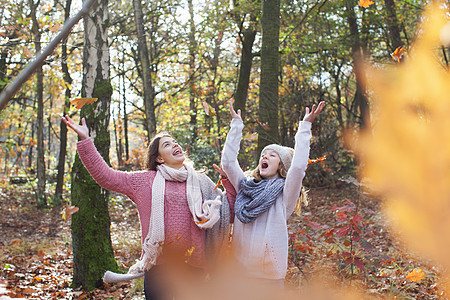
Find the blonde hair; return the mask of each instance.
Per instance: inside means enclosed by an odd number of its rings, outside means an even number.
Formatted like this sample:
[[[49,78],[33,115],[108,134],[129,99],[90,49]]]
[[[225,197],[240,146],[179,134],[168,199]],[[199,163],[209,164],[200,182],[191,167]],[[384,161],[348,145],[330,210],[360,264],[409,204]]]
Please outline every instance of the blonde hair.
[[[309,205],[308,190],[303,186],[302,186],[299,197],[296,204],[294,211],[296,215],[300,216],[301,215],[301,211],[302,205],[307,206]],[[264,179],[261,176],[259,168],[258,167],[253,170],[246,172],[248,176],[254,177],[258,182]],[[287,175],[287,172],[280,159],[280,161],[278,169],[278,176],[285,179]]]

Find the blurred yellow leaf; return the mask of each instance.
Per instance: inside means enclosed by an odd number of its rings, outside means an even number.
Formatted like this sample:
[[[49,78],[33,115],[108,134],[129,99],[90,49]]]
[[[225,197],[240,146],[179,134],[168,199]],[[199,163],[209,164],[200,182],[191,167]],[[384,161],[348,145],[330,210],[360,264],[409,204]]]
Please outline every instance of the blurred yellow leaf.
[[[375,3],[371,0],[361,0],[359,1],[359,5],[360,7],[364,7],[366,8]]]
[[[75,99],[70,101],[72,105],[74,105],[77,109],[81,109],[84,105],[89,104],[91,104],[98,100],[98,98],[77,98]]]
[[[419,268],[420,269],[415,269],[407,274],[406,278],[407,280],[419,283],[426,277],[424,272],[423,270]]]
[[[380,67],[367,65],[364,69],[370,79],[366,83],[371,99],[373,127],[362,131],[352,140],[353,146],[360,159],[362,167],[361,177],[369,179],[377,193],[385,198],[384,209],[394,230],[393,232],[414,251],[443,265],[446,269],[450,269],[450,259],[448,252],[450,245],[450,165],[450,73],[439,52],[442,48],[440,33],[448,21],[449,12],[444,8],[447,6],[436,0],[426,9],[414,43],[408,50],[408,59],[401,64]],[[420,280],[420,270],[410,274],[411,279]]]

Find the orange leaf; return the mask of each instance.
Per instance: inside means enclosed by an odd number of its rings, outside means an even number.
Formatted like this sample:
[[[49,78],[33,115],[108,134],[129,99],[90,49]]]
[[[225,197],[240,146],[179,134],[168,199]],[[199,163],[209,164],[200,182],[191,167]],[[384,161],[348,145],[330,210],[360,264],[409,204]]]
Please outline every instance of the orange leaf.
[[[311,159],[308,160],[308,164],[311,164],[323,161],[326,159],[326,155],[323,155],[322,157],[315,159],[311,160]]]
[[[270,128],[267,122],[263,123],[262,123],[257,119],[254,120],[265,130],[269,130]]]
[[[250,135],[244,138],[247,140],[252,141],[250,140],[254,140],[258,137],[258,133],[255,132]]]
[[[31,58],[32,56],[30,49],[26,48],[24,48],[23,53],[24,57],[27,58]]]
[[[222,183],[222,178],[219,178],[219,179],[215,187],[214,188],[215,191]]]
[[[79,209],[78,207],[74,206],[69,206],[69,205],[66,201],[66,206],[65,211],[62,217],[63,217],[64,220],[68,219],[72,214],[76,213]]]
[[[401,58],[402,58],[406,51],[404,47],[397,47],[394,52],[390,54],[394,61],[400,62]]]
[[[85,104],[91,104],[98,100],[98,98],[77,98],[75,99],[70,101],[72,105],[74,105],[77,109],[81,109]]]
[[[21,243],[21,240],[17,239],[15,239],[11,241],[10,246],[12,246],[12,245]]]
[[[359,5],[360,7],[364,7],[366,8],[375,3],[371,0],[361,0],[359,1]]]
[[[194,222],[197,224],[202,224],[207,222],[208,221],[210,220],[208,219],[203,220]]]
[[[62,26],[60,23],[58,23],[49,28],[50,31],[54,33],[55,32],[59,30]]]
[[[419,268],[417,270],[417,268],[407,274],[406,279],[408,279],[410,281],[416,282],[420,283],[426,276],[423,270]]]
[[[206,114],[209,116],[215,116],[216,114],[215,109],[205,101],[202,101],[203,106]]]

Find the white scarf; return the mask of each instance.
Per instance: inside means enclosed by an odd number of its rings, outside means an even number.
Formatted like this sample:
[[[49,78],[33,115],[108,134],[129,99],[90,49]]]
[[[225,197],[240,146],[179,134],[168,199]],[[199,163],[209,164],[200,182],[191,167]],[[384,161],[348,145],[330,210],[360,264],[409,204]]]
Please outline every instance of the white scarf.
[[[115,282],[134,279],[143,276],[145,271],[150,269],[155,264],[157,259],[161,252],[165,237],[164,232],[164,207],[165,181],[186,182],[186,190],[188,205],[194,220],[197,226],[204,229],[210,228],[220,219],[220,212],[219,208],[222,203],[218,195],[215,200],[202,200],[202,195],[198,175],[191,167],[185,165],[178,170],[174,169],[163,164],[157,166],[157,172],[152,185],[152,194],[151,213],[148,233],[142,245],[143,254],[141,259],[139,260],[129,269],[128,274],[120,274],[107,271],[103,278],[103,282]]]

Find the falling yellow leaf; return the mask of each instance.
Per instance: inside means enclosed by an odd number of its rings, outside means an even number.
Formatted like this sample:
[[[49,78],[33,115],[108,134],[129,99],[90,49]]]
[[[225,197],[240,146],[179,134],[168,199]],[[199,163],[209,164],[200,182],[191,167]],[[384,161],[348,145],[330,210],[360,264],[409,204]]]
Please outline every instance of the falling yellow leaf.
[[[359,6],[362,7],[366,8],[375,3],[371,0],[360,0],[359,2]]]
[[[209,116],[216,116],[216,113],[214,108],[205,101],[202,102],[206,115],[207,114]]]
[[[373,127],[362,130],[352,141],[362,167],[361,178],[370,180],[373,189],[385,199],[383,207],[395,234],[414,252],[431,259],[450,270],[450,259],[448,252],[450,245],[450,218],[448,218],[450,202],[450,72],[440,51],[442,47],[440,36],[441,31],[448,22],[448,11],[442,2],[435,1],[426,9],[414,43],[408,49],[408,59],[401,64],[378,66],[366,66],[364,70],[370,80],[365,83],[369,91],[372,113]],[[409,280],[421,280],[420,270],[410,272]]]
[[[98,98],[77,98],[75,99],[70,101],[72,105],[74,105],[77,109],[81,109],[84,105],[89,104],[91,104],[98,100]]]
[[[406,278],[407,280],[419,283],[424,279],[425,279],[426,276],[423,270],[419,268],[417,268],[407,274]]]

